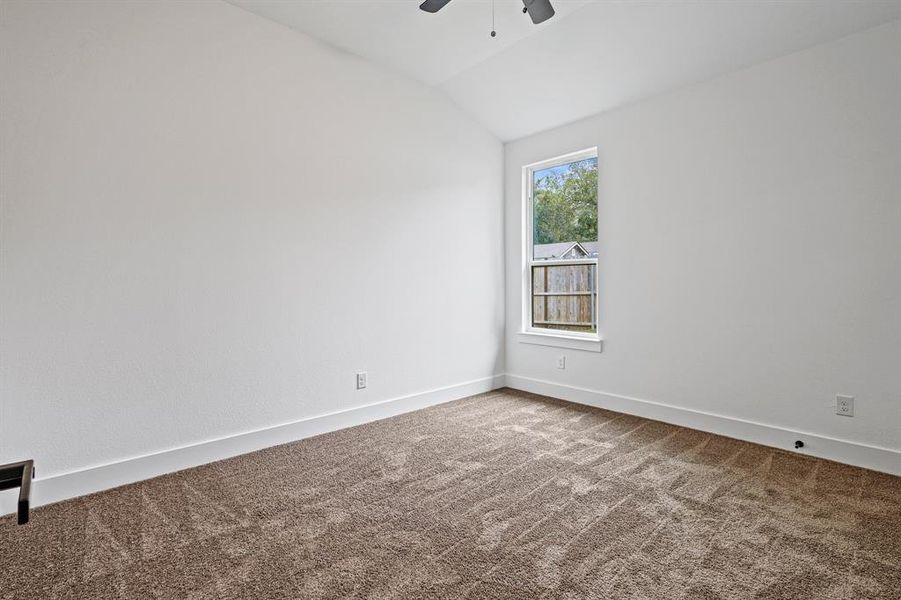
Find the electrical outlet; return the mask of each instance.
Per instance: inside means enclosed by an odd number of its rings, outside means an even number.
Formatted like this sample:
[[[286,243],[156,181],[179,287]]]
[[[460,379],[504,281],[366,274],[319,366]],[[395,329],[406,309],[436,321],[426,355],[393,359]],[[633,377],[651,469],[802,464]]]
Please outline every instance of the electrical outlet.
[[[558,357],[557,362],[557,368],[562,370],[566,368],[566,359],[565,355],[562,355]]]
[[[854,397],[841,395],[836,395],[836,414],[843,416],[853,417],[854,413]]]
[[[367,387],[367,372],[358,372],[356,375],[356,389],[363,389]]]

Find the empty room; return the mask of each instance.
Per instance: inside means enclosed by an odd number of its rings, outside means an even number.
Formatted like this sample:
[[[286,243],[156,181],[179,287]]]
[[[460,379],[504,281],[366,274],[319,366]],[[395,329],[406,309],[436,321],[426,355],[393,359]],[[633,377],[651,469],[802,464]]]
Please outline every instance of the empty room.
[[[901,600],[901,0],[0,0],[0,600],[109,599],[745,599]]]

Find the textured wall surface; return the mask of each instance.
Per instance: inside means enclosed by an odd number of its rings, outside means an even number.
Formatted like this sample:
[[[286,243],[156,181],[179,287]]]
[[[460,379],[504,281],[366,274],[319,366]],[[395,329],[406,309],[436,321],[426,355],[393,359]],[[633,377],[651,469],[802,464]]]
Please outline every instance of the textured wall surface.
[[[3,2],[0,28],[2,255],[0,259],[0,463],[31,456],[43,477],[503,373],[502,145],[436,92],[222,2]],[[355,371],[369,371],[369,388],[355,391]]]
[[[508,373],[897,450],[901,450],[901,179],[901,22],[896,22],[506,145],[507,304],[507,366]],[[519,343],[516,334],[521,328],[522,166],[593,146],[599,147],[600,330],[605,340],[603,354],[569,351]],[[855,417],[835,416],[836,393],[857,397]],[[566,371],[555,368],[559,354],[567,354]]]

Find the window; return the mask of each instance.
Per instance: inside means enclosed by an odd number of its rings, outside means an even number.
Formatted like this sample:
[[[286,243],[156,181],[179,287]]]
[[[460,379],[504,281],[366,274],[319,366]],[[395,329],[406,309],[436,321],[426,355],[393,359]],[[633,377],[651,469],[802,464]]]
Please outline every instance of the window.
[[[524,296],[524,332],[598,340],[598,166],[596,149],[590,149],[525,167],[526,209]]]

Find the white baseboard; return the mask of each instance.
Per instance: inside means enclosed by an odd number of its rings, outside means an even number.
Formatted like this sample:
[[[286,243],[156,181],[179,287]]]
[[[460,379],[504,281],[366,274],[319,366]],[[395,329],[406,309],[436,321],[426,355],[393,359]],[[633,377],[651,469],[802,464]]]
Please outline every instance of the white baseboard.
[[[895,450],[799,431],[651,401],[613,394],[516,375],[508,374],[506,378],[507,386],[511,388],[660,421],[821,458],[901,476],[901,452]],[[795,451],[794,441],[801,439],[805,447]]]
[[[261,429],[43,478],[37,477],[32,483],[32,507],[39,506],[100,491],[277,445],[381,419],[508,386],[512,388],[661,421],[791,451],[795,440],[802,439],[806,445],[799,453],[901,476],[901,452],[894,450],[700,411],[521,376],[508,374],[489,377]],[[0,493],[0,516],[15,512],[17,489]]]
[[[36,465],[38,477],[32,482],[31,505],[35,507],[80,496],[262,449],[424,408],[504,387],[505,375],[496,375],[459,384],[326,414],[226,437],[202,442],[44,478],[40,478],[40,465]],[[0,493],[0,516],[16,511],[17,489]]]

